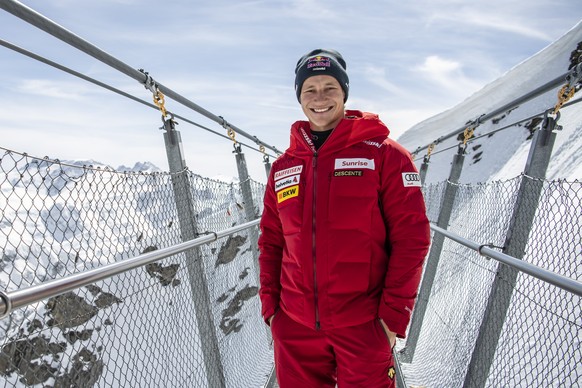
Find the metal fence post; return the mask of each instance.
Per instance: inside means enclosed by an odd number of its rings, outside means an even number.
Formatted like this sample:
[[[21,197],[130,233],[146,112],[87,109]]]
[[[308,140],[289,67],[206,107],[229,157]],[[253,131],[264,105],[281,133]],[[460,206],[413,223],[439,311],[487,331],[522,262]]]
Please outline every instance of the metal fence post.
[[[258,217],[253,200],[251,185],[246,162],[244,154],[242,152],[242,146],[238,143],[234,143],[234,152],[236,157],[236,161],[243,198],[245,214],[247,219],[246,221],[252,221]],[[259,284],[259,264],[258,259],[259,255],[258,246],[258,232],[256,227],[249,229],[249,234],[251,241],[251,250],[255,267],[255,272],[257,284]]]
[[[209,387],[225,387],[225,380],[215,328],[207,282],[203,265],[201,252],[198,247],[185,251],[186,261],[196,316],[207,379]],[[183,153],[180,133],[175,130],[175,123],[171,120],[164,120],[164,138],[171,176],[175,200],[180,227],[182,241],[188,241],[197,238],[197,227],[192,193]]]
[[[412,317],[406,345],[402,352],[401,360],[408,363],[412,362],[417,344],[432,288],[439,262],[445,237],[441,234],[435,233],[432,240],[431,249],[426,264],[418,296]],[[448,227],[458,186],[458,182],[461,174],[465,157],[464,153],[467,146],[460,144],[456,155],[454,156],[451,169],[442,202],[437,223],[438,226],[444,229]]]
[[[556,120],[546,116],[540,130],[536,131],[533,138],[524,172],[520,185],[515,206],[504,245],[503,253],[519,259],[523,258],[532,226],[542,189],[542,181],[545,177],[556,136],[554,131]],[[508,310],[519,271],[508,266],[500,263],[490,293],[487,305],[465,379],[463,387],[469,387],[473,388],[485,386]]]
[[[423,160],[423,163],[421,164],[419,172],[421,183],[425,184],[426,175],[428,170],[430,157],[427,155],[426,155]]]
[[[266,174],[267,178],[269,177],[271,168],[271,164],[268,156],[266,154],[263,159],[263,160],[265,167]]]

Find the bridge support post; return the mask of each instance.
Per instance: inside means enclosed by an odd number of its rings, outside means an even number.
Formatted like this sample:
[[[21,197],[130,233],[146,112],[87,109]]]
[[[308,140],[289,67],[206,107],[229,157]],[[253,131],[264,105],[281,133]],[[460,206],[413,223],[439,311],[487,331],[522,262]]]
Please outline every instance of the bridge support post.
[[[421,183],[425,184],[425,181],[429,165],[430,156],[425,156],[423,160],[423,162],[420,167],[419,173],[421,181]]]
[[[254,220],[258,217],[255,207],[252,195],[251,183],[248,172],[246,161],[244,154],[239,143],[234,143],[234,150],[241,188],[243,197],[246,222]],[[257,285],[259,285],[259,264],[258,259],[259,255],[258,246],[258,232],[257,227],[249,228],[249,235],[251,247],[251,251],[253,256],[253,261],[255,268],[255,274]]]
[[[266,173],[266,177],[268,178],[270,174],[271,168],[271,164],[267,155],[265,155],[263,159],[264,164]]]
[[[527,161],[520,185],[504,246],[503,253],[519,259],[523,258],[541,193],[556,136],[554,129],[557,121],[550,117],[545,117],[540,129],[536,131],[532,140]],[[519,271],[501,263],[499,263],[484,315],[463,386],[472,388],[485,387],[494,358],[495,353],[515,286]]]
[[[442,234],[434,233],[430,251],[426,263],[424,273],[412,317],[406,345],[402,352],[400,359],[404,362],[411,363],[413,359],[423,322],[437,270],[445,238]],[[460,144],[457,153],[453,158],[452,165],[442,201],[437,224],[441,228],[446,229],[449,223],[458,186],[458,182],[462,171],[464,160],[465,145]]]
[[[225,380],[211,306],[207,282],[200,249],[196,247],[185,252],[187,269],[189,277],[192,296],[196,314],[196,320],[198,327],[206,374],[209,387],[225,388]],[[174,194],[179,221],[182,241],[192,240],[197,237],[197,229],[196,216],[188,173],[183,152],[180,133],[175,130],[175,123],[171,120],[164,120],[164,138]]]

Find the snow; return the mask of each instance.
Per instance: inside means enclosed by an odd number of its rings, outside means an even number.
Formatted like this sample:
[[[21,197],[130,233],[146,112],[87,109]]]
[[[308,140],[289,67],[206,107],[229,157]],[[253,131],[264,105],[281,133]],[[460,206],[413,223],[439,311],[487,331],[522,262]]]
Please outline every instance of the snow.
[[[465,126],[468,122],[492,111],[568,72],[570,61],[570,54],[582,39],[582,21],[558,40],[527,60],[516,66],[502,76],[454,107],[414,126],[397,139],[404,146],[412,152],[419,147],[426,146],[440,137]],[[460,181],[466,183],[473,183],[518,176],[526,162],[523,156],[524,150],[529,148],[529,130],[525,129],[526,122],[470,142],[467,151],[467,158],[472,160],[464,166]],[[563,128],[558,134],[553,156],[548,173],[548,178],[582,179],[579,164],[572,161],[582,160],[582,102],[562,109],[560,118],[558,122]],[[556,104],[559,87],[499,116],[496,125],[489,121],[478,126],[475,132],[475,136],[485,135],[495,130],[543,112]],[[438,182],[447,179],[450,161],[458,143],[458,139],[452,138],[436,145],[430,160],[426,183]],[[422,161],[424,152],[417,156],[418,166]],[[454,149],[435,154],[449,147]],[[483,153],[475,158],[478,152]]]
[[[579,329],[581,313],[579,298],[527,275],[519,274],[490,374],[486,386],[580,386],[582,367],[579,362],[582,337]],[[471,240],[503,246],[515,201],[514,197],[504,198],[505,193],[515,194],[530,151],[531,129],[540,127],[529,118],[552,108],[557,102],[557,88],[479,125],[475,131],[476,138],[468,143],[454,211],[448,229]],[[462,386],[497,264],[455,243],[446,241],[413,362],[402,364],[407,384],[430,386]],[[561,109],[555,143],[546,178],[552,182],[545,184],[523,260],[576,280],[582,275],[580,257],[581,247],[580,232],[582,219],[579,183],[582,179],[582,105],[580,91],[571,105]],[[451,109],[417,124],[398,139],[411,152],[436,140],[484,114],[489,113],[567,72],[570,64],[570,54],[582,40],[582,22],[557,41]],[[437,209],[439,197],[434,193],[449,176],[450,165],[460,139],[452,138],[437,144],[431,157],[426,178],[427,202]],[[419,168],[426,150],[414,158]],[[436,213],[429,208],[432,220],[436,222]]]
[[[137,255],[150,248],[174,245],[180,241],[170,176],[145,163],[139,163],[129,171],[123,168],[123,174],[93,161],[70,161],[54,163],[27,157],[21,159],[6,157],[0,161],[1,171],[10,171],[1,186],[2,216],[0,223],[0,246],[3,252],[0,276],[0,289],[12,291]],[[51,326],[49,318],[54,317],[46,301],[17,310],[7,319],[0,321],[5,347],[21,338],[47,338],[53,347],[65,345],[65,349],[54,354],[45,354],[31,362],[43,362],[52,367],[59,378],[71,378],[74,360],[88,351],[94,359],[83,367],[102,380],[99,386],[205,386],[206,379],[193,300],[200,297],[192,294],[186,255],[182,254],[158,262],[164,268],[179,266],[172,283],[166,286],[144,267],[96,283],[99,292],[83,287],[73,293],[90,306],[98,306],[98,296],[111,294],[120,301],[108,306],[96,308],[96,313],[78,326],[67,328]],[[214,260],[225,244],[225,238],[201,248],[208,280],[212,312],[228,387],[261,386],[271,368],[272,353],[267,332],[259,312],[255,269],[247,233],[241,231],[244,241],[230,263],[217,265]],[[191,181],[197,201],[197,222],[201,230],[222,230],[246,220],[238,185],[205,179],[192,175]],[[21,375],[13,372],[2,376],[6,383],[21,386]],[[89,336],[71,343],[68,339],[75,330]],[[41,329],[29,329],[34,320],[41,322]],[[226,332],[220,330],[222,323],[237,330]],[[56,384],[55,378],[50,378],[45,384]]]

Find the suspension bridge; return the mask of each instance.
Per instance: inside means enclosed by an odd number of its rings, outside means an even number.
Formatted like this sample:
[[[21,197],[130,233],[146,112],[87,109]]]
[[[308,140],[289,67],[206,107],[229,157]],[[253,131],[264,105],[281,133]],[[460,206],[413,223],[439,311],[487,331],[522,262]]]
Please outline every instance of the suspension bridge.
[[[0,245],[2,252],[0,279],[0,386],[59,386],[276,387],[270,332],[262,320],[258,295],[258,224],[262,209],[263,185],[249,177],[243,147],[261,155],[268,175],[271,157],[276,157],[281,151],[201,107],[154,79],[147,71],[134,69],[17,1],[0,0],[0,7],[137,81],[151,93],[153,102],[148,102],[5,41],[0,45],[161,112],[169,172],[117,171],[108,167],[41,158],[1,147],[0,209]],[[577,63],[557,78],[500,107],[468,121],[467,125],[411,151],[419,163],[423,182],[430,173],[431,159],[438,151],[452,158],[448,180],[423,186],[432,232],[432,243],[407,339],[397,341],[398,387],[574,387],[582,385],[581,256],[582,182],[545,179],[562,112],[578,103],[574,96],[581,86],[582,64]],[[480,138],[516,126],[517,121],[478,134],[481,125],[546,92],[559,89],[556,103],[521,121],[537,119],[524,172],[513,179],[475,184],[459,183],[468,146]],[[201,177],[188,169],[176,121],[185,122],[233,142],[239,182],[228,183]],[[166,97],[221,126],[226,135],[167,109]]]

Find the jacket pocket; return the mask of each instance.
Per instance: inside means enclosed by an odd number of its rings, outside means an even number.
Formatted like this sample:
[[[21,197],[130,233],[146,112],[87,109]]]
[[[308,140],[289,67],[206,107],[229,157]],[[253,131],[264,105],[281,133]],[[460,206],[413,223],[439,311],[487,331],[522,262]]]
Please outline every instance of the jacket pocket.
[[[330,184],[330,191],[328,207],[329,220],[331,228],[336,229],[348,229],[352,230],[357,229],[365,232],[369,232],[372,224],[372,212],[376,210],[378,205],[378,189],[377,184],[374,179],[365,175],[361,177],[332,177]],[[372,171],[366,171],[364,174],[374,175]]]
[[[377,185],[373,179],[374,171],[365,171],[363,176],[353,176],[331,177],[330,190],[328,209],[330,237],[329,246],[329,253],[333,260],[330,270],[330,290],[331,294],[363,293],[367,292],[370,282],[371,259],[372,251],[372,226],[373,214],[378,211],[378,200]]]
[[[286,235],[297,233],[301,230],[303,215],[303,195],[296,195],[298,196],[286,199],[279,199],[278,207],[279,215],[281,221],[283,232]],[[284,190],[277,193],[278,197],[286,193],[290,193],[289,191],[285,192]],[[298,184],[294,189],[300,192],[302,188]]]

